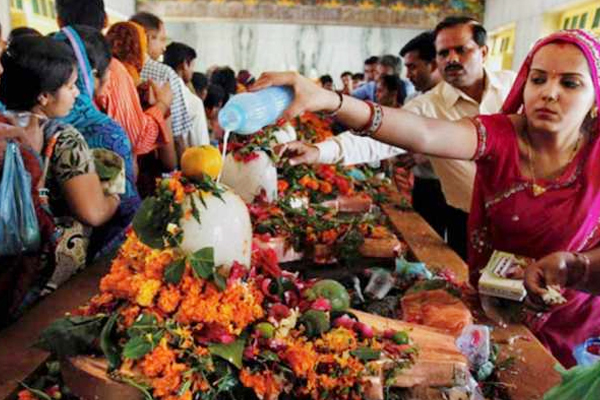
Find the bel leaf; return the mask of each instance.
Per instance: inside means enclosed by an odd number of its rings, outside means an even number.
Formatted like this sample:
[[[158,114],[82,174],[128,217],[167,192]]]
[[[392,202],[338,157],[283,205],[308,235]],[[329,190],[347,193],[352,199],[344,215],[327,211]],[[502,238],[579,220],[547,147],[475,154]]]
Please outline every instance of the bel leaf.
[[[376,350],[366,347],[356,348],[358,349],[351,351],[352,355],[358,358],[362,361],[370,361],[377,360],[379,359],[381,355],[381,351],[380,350]]]
[[[190,263],[196,275],[204,279],[209,279],[213,275],[214,267],[214,249],[211,247],[201,249],[189,257],[188,258]]]
[[[105,356],[109,363],[109,369],[112,370],[116,369],[120,366],[121,362],[121,357],[120,353],[119,348],[112,336],[117,319],[120,313],[116,312],[108,319],[101,332],[100,339],[100,346]]]
[[[145,244],[153,248],[162,248],[163,244],[163,236],[166,224],[156,220],[156,210],[159,206],[159,201],[154,197],[148,197],[143,201],[135,215],[132,224],[134,230],[139,239]]]
[[[150,314],[142,314],[127,331],[128,337],[133,338],[139,336],[156,333],[159,328],[157,324],[157,320],[155,316]]]
[[[85,353],[93,349],[97,339],[100,335],[106,321],[106,315],[95,315],[97,316],[85,317],[78,316],[63,318],[55,321],[47,328],[42,333],[35,346],[39,348],[50,352],[60,357],[67,357]]]
[[[179,259],[170,264],[165,270],[164,276],[164,280],[168,283],[174,284],[178,284],[181,280],[182,277],[185,270],[185,259]]]
[[[243,368],[242,367],[242,359],[243,353],[245,346],[245,340],[240,338],[233,342],[229,344],[215,344],[208,347],[209,351],[212,355],[217,356],[229,362],[239,369]]]
[[[134,360],[139,359],[153,350],[158,344],[162,338],[163,333],[162,331],[155,334],[151,334],[147,335],[137,336],[129,340],[125,345],[123,351],[123,357]]]

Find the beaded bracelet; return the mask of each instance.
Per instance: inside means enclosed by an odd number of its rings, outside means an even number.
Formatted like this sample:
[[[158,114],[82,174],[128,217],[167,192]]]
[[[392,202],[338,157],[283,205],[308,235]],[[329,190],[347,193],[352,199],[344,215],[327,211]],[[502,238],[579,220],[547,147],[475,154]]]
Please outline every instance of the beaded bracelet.
[[[354,135],[371,137],[378,132],[382,125],[383,119],[383,109],[381,105],[373,102],[367,101],[367,103],[370,109],[370,116],[369,120],[366,125],[362,128],[358,130],[353,130],[351,131]]]

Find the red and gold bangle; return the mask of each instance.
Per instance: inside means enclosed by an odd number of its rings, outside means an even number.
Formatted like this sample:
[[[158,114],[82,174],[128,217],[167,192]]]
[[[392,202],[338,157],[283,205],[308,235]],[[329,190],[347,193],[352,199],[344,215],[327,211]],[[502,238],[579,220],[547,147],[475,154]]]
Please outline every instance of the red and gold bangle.
[[[383,120],[383,108],[379,104],[372,102],[368,101],[366,102],[370,109],[370,116],[369,120],[365,126],[358,130],[353,130],[352,133],[358,136],[365,136],[370,137],[377,133],[381,127]]]

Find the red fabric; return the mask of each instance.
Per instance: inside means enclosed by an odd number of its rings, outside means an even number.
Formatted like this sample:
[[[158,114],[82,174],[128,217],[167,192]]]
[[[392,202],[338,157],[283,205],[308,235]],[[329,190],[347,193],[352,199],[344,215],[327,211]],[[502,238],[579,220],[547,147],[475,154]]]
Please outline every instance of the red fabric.
[[[590,140],[566,168],[558,179],[549,181],[539,179],[537,183],[547,188],[546,192],[537,198],[532,194],[532,181],[521,176],[519,166],[519,155],[517,134],[507,115],[522,112],[523,104],[523,94],[534,55],[541,47],[554,42],[567,42],[578,46],[587,59],[595,89],[596,105],[600,107],[600,42],[589,33],[581,30],[568,30],[554,33],[536,43],[527,57],[503,106],[503,114],[478,117],[475,121],[478,127],[477,171],[469,223],[469,263],[472,269],[472,282],[476,283],[480,269],[484,267],[494,249],[534,258],[540,258],[557,251],[586,251],[598,246],[600,241],[600,124],[596,121]],[[568,303],[552,309],[538,318],[533,316],[529,322],[530,327],[537,336],[566,367],[576,364],[572,354],[572,349],[588,338],[600,334],[600,298],[568,289],[565,294]]]
[[[143,111],[137,90],[131,77],[122,63],[113,58],[109,67],[111,75],[102,94],[96,100],[99,107],[124,128],[133,146],[133,154],[138,155],[146,154],[156,149],[159,144],[169,143],[166,123],[160,110],[155,106]]]

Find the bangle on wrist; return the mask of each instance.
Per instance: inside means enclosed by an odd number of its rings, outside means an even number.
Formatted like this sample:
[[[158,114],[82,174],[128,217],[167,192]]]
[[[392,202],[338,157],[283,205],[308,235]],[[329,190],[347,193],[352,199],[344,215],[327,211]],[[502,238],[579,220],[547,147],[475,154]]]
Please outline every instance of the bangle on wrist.
[[[586,255],[582,253],[578,252],[572,252],[571,254],[575,257],[576,261],[575,268],[569,268],[568,275],[568,279],[567,286],[574,287],[579,287],[585,284],[588,279],[591,262],[590,258]]]
[[[382,125],[383,119],[383,109],[381,105],[370,101],[366,102],[370,109],[370,118],[365,126],[358,130],[352,130],[351,132],[356,135],[360,136],[364,136],[371,137],[378,132]]]
[[[341,109],[343,105],[344,98],[342,93],[340,92],[336,92],[339,98],[339,103],[337,107],[332,111],[330,112],[326,112],[326,115],[333,117],[337,115],[337,114]]]

